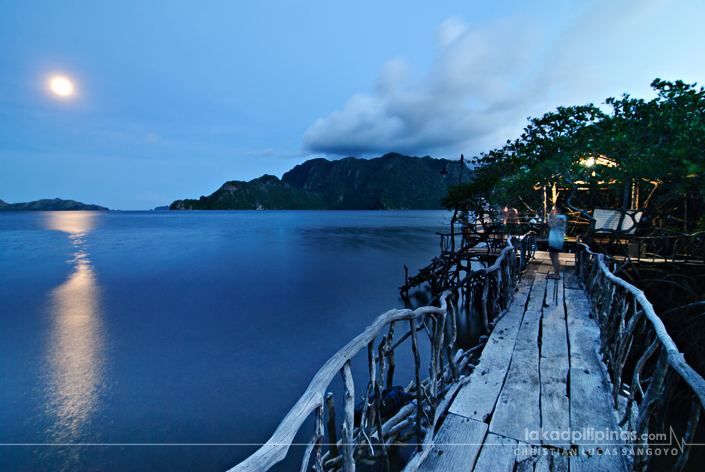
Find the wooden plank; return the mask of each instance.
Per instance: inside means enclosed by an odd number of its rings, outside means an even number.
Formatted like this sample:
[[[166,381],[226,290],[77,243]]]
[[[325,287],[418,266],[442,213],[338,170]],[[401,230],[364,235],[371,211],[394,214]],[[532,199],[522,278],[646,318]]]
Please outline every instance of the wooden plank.
[[[599,451],[594,445],[591,447],[587,447],[580,446],[580,454],[569,457],[569,467],[571,472],[602,472],[607,471],[612,472],[628,470],[622,459],[621,447],[617,447],[603,448]]]
[[[474,468],[472,470],[475,472],[513,472],[516,459],[515,451],[517,446],[517,441],[489,433],[486,438]]]
[[[428,456],[419,469],[426,472],[437,471],[441,472],[464,471],[472,470],[473,465],[481,448],[487,432],[487,424],[452,414],[449,413],[434,439],[434,444]]]
[[[553,279],[546,279],[546,291],[544,303],[544,313],[548,307],[553,307],[560,306],[563,310],[563,316],[564,314],[564,306],[563,298],[564,282],[563,277],[559,280]]]
[[[479,363],[470,377],[470,381],[459,391],[449,410],[451,413],[480,421],[486,421],[491,415],[505,379],[511,359],[523,314],[521,310],[512,308],[498,323],[493,333],[484,349]]]
[[[569,337],[570,355],[570,363],[571,367],[578,367],[592,368],[600,364],[598,351],[600,344],[600,331],[598,326],[590,313],[591,311],[591,305],[585,294],[582,290],[577,290],[565,289],[565,295],[566,317]]]
[[[627,467],[621,454],[621,447],[624,442],[617,437],[610,437],[610,433],[618,435],[620,430],[613,415],[613,404],[606,370],[599,358],[597,350],[599,346],[599,327],[589,315],[589,302],[584,292],[579,290],[566,290],[566,314],[570,347],[570,368],[569,372],[570,398],[570,427],[573,434],[572,443],[578,445],[579,449],[578,455],[570,457],[570,471],[626,471]],[[604,431],[608,437],[601,436]]]
[[[572,456],[555,452],[554,453],[551,460],[550,472],[569,472],[570,457]]]
[[[520,450],[516,458],[517,462],[515,472],[569,472],[569,461],[570,451],[551,448],[531,446],[526,445],[529,449],[521,449],[523,446],[519,443]]]
[[[534,467],[534,472],[551,472],[552,458],[552,453],[550,454],[541,454],[538,458]]]
[[[569,370],[567,366],[568,360],[547,358],[541,360],[541,442],[545,445],[567,449],[570,449],[570,401],[568,395],[568,382]]]
[[[563,293],[563,280],[549,280],[547,291],[552,295],[546,300],[549,306],[545,307],[542,319],[540,371],[541,385],[541,425],[542,429],[541,440],[543,444],[555,447],[570,448],[570,425],[568,387],[569,359],[569,353]],[[552,296],[554,289],[556,296]]]
[[[546,261],[538,259],[532,259],[527,269],[528,270],[530,269],[534,271],[535,274],[541,273],[545,273],[548,271],[542,267],[545,267],[547,264],[550,265],[550,261]]]
[[[529,458],[523,458],[517,463],[516,472],[534,472],[534,468],[536,463],[537,457],[531,457]]]
[[[546,284],[546,272],[536,273],[526,309],[528,311],[542,311],[545,298]]]
[[[566,319],[564,301],[564,291],[563,280],[547,280],[548,294],[546,298],[546,303],[543,310],[542,325],[542,336],[541,357],[563,357],[567,360],[569,356],[566,326]]]
[[[523,317],[523,310],[527,293],[519,292],[509,310],[498,322],[482,352],[479,363],[470,377],[470,381],[459,391],[449,410],[451,413],[480,421],[485,421],[490,418],[505,379],[511,360],[516,340]]]
[[[605,378],[600,371],[592,371],[582,368],[570,368],[570,407],[571,413],[570,424],[574,435],[581,434],[580,438],[573,437],[572,442],[578,446],[579,454],[570,458],[570,471],[627,471],[621,453],[624,442],[615,437],[611,438],[599,436],[604,432],[616,432],[620,431],[612,416],[611,399]]]
[[[511,309],[519,312],[523,315],[524,307],[525,307],[533,285],[536,272],[535,267],[530,266],[518,281],[516,287],[511,305],[507,312]]]
[[[540,442],[527,437],[527,431],[540,431],[540,409],[539,355],[538,338],[541,313],[536,311],[527,311],[518,334],[513,356],[505,384],[498,400],[490,425],[490,432],[517,440],[540,444]]]
[[[545,267],[547,271],[552,271],[550,256],[549,251],[536,251],[535,256],[536,257],[532,260],[532,264],[540,264]],[[559,261],[562,267],[570,267],[574,266],[575,262],[575,253],[570,253],[563,252],[559,254]]]
[[[528,292],[533,284],[535,276],[537,272],[537,268],[535,264],[531,263],[527,267],[526,271],[521,275],[517,283],[517,291],[526,291],[528,297]],[[523,305],[527,302],[525,297]]]

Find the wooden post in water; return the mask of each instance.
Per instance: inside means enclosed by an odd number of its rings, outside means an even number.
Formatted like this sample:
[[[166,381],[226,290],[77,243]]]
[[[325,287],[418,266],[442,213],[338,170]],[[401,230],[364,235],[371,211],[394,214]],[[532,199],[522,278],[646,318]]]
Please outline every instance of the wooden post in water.
[[[408,268],[405,264],[404,266],[405,272],[405,286],[406,288],[405,295],[408,303],[409,299],[409,293],[408,282],[409,284],[408,275]]]

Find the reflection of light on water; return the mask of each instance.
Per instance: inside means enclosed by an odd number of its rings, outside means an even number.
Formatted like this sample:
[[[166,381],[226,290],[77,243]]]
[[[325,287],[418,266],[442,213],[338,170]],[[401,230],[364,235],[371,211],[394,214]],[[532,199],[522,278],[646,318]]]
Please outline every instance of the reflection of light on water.
[[[47,221],[47,228],[61,231],[69,233],[69,237],[75,240],[80,238],[93,229],[95,216],[92,212],[78,211],[57,211],[49,213]]]
[[[76,440],[96,409],[101,380],[102,354],[101,324],[97,316],[97,288],[93,271],[85,258],[75,259],[76,268],[67,281],[52,292],[54,321],[51,334],[51,345],[48,352],[50,369],[49,404],[50,413],[56,416],[56,422],[52,429],[55,439]]]
[[[84,439],[91,420],[100,407],[99,395],[103,382],[103,337],[98,302],[99,290],[84,239],[85,234],[91,230],[94,216],[86,212],[53,212],[48,221],[48,228],[67,232],[74,249],[73,257],[70,262],[74,265],[74,270],[63,284],[52,291],[50,311],[53,321],[50,333],[50,342],[47,353],[49,370],[47,392],[47,413],[52,417],[54,424],[48,430],[51,440],[58,442],[72,442]]]

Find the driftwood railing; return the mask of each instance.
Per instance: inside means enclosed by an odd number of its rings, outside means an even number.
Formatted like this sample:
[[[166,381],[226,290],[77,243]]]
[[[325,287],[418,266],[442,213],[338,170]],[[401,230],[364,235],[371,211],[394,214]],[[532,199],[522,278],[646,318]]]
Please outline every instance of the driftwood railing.
[[[491,232],[481,233],[452,233],[448,234],[444,233],[438,233],[441,238],[441,253],[453,253],[457,252],[461,253],[473,248],[482,248],[489,254],[498,254],[506,245],[507,240],[511,235],[517,233],[510,233],[497,230]]]
[[[579,244],[576,261],[580,277],[591,299],[601,332],[602,355],[612,381],[614,405],[619,405],[619,395],[626,397],[626,408],[619,424],[630,433],[628,443],[635,448],[634,470],[663,470],[655,465],[655,461],[662,459],[654,454],[648,454],[648,447],[669,447],[669,451],[677,449],[677,459],[670,470],[681,471],[686,464],[699,419],[701,409],[705,404],[705,380],[688,365],[643,292],[613,274],[605,262],[605,255],[593,253],[585,244]],[[684,390],[690,406],[684,433],[675,439],[671,434],[675,420],[669,409],[675,397],[680,396],[681,405]]]
[[[461,238],[460,234],[441,234],[441,255],[433,259],[430,265],[420,270],[417,275],[407,279],[405,285],[399,288],[403,294],[414,288],[424,284],[428,284],[434,297],[445,291],[457,286],[461,281],[465,283],[465,290],[477,286],[477,276],[467,278],[472,271],[472,263],[477,262],[485,267],[495,263],[496,259],[507,246],[509,240],[514,239],[521,242],[512,246],[515,250],[519,270],[523,271],[536,250],[536,238],[535,233],[529,232],[518,238],[505,233],[498,233],[497,237],[493,238],[497,243],[489,247],[478,247],[472,244],[462,246],[456,245],[456,250],[452,252],[450,241],[454,238]],[[465,297],[469,300],[478,300],[478,295]],[[476,271],[478,276],[482,272]]]
[[[456,348],[459,306],[470,303],[478,306],[486,327],[492,328],[496,320],[510,305],[518,275],[526,264],[528,237],[512,237],[493,265],[488,268],[468,273],[462,280],[447,289],[438,298],[440,307],[428,306],[415,309],[395,309],[382,314],[364,331],[328,360],[315,376],[302,396],[282,421],[268,442],[248,458],[233,468],[229,472],[265,471],[284,459],[297,433],[306,419],[314,415],[314,431],[302,458],[301,471],[307,470],[310,463],[317,472],[340,471],[353,472],[357,464],[381,461],[383,468],[388,470],[388,448],[415,440],[417,451],[405,470],[414,472],[433,446],[433,434],[450,401],[474,367],[473,356],[482,349],[484,343],[465,351]],[[415,376],[404,390],[385,396],[382,388],[392,389],[395,366],[395,353],[406,340],[413,356]],[[350,359],[366,348],[369,369],[367,387],[363,392],[361,410],[355,408],[356,399]],[[330,384],[339,371],[344,384],[344,410],[341,439],[337,438],[334,403],[331,393],[326,394]],[[430,343],[429,377],[422,381],[418,332],[427,333]],[[408,324],[408,328],[402,336],[395,337],[399,324]],[[324,443],[324,415],[327,423],[327,439]],[[387,331],[378,344],[376,340],[386,327]],[[397,405],[390,414],[387,403]]]
[[[654,234],[643,236],[634,236],[617,231],[596,233],[592,236],[592,245],[601,252],[630,259],[634,261],[648,262],[683,263],[705,263],[705,232],[691,234],[679,233],[671,231],[660,230]]]

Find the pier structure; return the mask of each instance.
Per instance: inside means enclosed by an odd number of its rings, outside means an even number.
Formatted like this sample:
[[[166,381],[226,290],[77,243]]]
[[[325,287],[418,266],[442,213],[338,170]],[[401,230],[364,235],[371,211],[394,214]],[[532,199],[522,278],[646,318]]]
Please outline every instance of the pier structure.
[[[425,455],[416,456],[406,470],[431,471],[466,470],[481,471],[566,471],[570,470],[625,471],[629,468],[629,450],[615,413],[607,371],[600,358],[600,331],[590,309],[590,303],[575,273],[574,254],[561,254],[561,266],[565,269],[561,280],[546,279],[552,268],[546,252],[538,252],[519,282],[512,306],[496,324],[473,373],[467,378],[450,405],[444,421],[434,438],[434,444]]]
[[[603,256],[578,243],[574,254],[561,254],[562,277],[558,280],[546,278],[550,268],[548,253],[537,250],[534,236],[510,237],[492,249],[497,254],[493,262],[457,251],[446,251],[420,274],[437,294],[430,306],[384,313],[326,363],[265,445],[229,472],[265,471],[284,458],[307,417],[314,416],[314,430],[303,456],[300,470],[352,472],[365,463],[389,471],[389,449],[413,447],[415,451],[403,471],[620,471],[683,470],[690,454],[705,396],[705,380],[690,367],[642,292],[612,274]],[[458,325],[471,316],[480,319],[487,333],[476,347],[463,350],[458,347]],[[395,366],[401,357],[402,346],[410,347],[416,375],[403,390],[395,390]],[[365,390],[355,392],[350,360],[359,352],[367,353],[368,370]],[[342,421],[336,417],[336,400],[327,389],[338,372],[343,378]],[[422,345],[427,335],[427,363],[422,364]],[[402,291],[421,282],[419,276],[408,280]],[[672,418],[682,404],[680,422]]]

